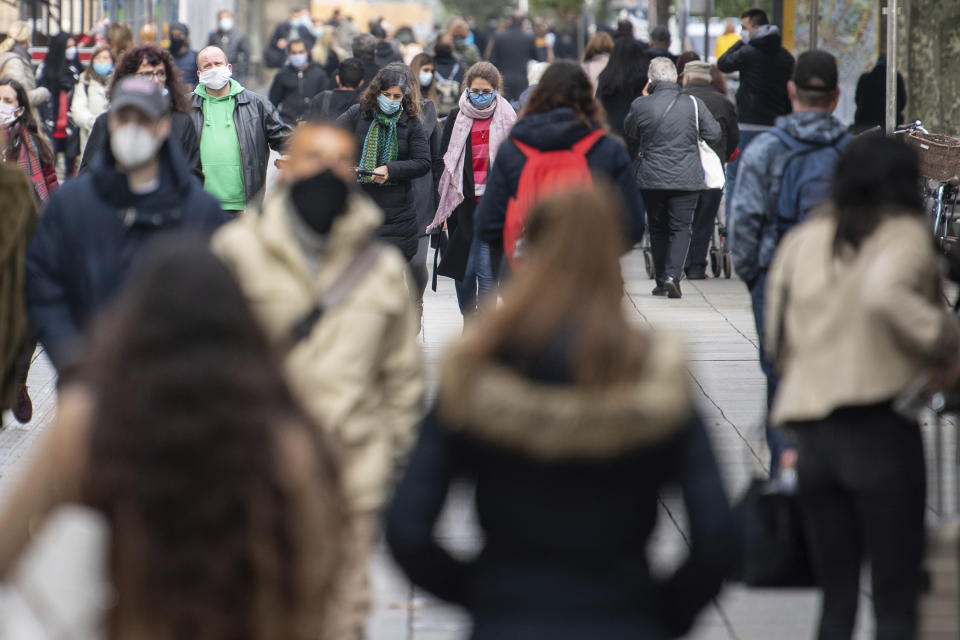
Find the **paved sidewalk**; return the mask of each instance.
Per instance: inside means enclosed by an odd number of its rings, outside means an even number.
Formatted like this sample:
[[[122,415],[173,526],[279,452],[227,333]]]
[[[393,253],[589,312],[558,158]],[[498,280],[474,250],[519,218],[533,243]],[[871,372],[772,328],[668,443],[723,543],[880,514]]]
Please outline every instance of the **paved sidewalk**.
[[[751,476],[766,465],[766,454],[760,429],[765,381],[756,363],[757,341],[746,288],[738,280],[713,280],[683,283],[684,298],[676,301],[651,296],[652,283],[646,276],[638,251],[624,259],[625,303],[637,323],[663,326],[683,333],[688,342],[691,380],[718,456],[729,495],[740,494]],[[689,637],[698,640],[804,640],[812,638],[818,603],[811,591],[749,590],[731,585],[703,615]],[[376,607],[367,628],[370,640],[455,640],[469,635],[469,622],[461,611],[442,604],[414,589],[399,574],[382,547],[371,561]],[[31,370],[30,387],[37,408],[33,424],[19,427],[6,413],[0,433],[0,498],[7,492],[32,444],[53,415],[55,396],[53,373],[46,359],[40,354]],[[439,291],[425,297],[423,347],[432,374],[444,346],[460,332],[461,323],[451,280],[441,277]],[[667,571],[683,554],[685,547],[683,532],[685,516],[677,496],[665,495],[657,532],[650,545],[654,568]],[[480,539],[464,489],[459,489],[449,502],[438,535],[456,551],[468,554],[477,548]],[[858,640],[869,638],[869,623],[859,624]],[[862,613],[870,604],[863,598]]]

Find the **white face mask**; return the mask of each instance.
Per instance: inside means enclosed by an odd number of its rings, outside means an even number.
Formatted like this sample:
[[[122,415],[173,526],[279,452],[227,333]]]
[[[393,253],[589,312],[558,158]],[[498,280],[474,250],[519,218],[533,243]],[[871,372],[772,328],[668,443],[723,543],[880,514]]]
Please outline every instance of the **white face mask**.
[[[150,131],[134,123],[129,123],[118,128],[110,137],[111,150],[118,164],[125,168],[138,168],[153,158],[163,141],[156,139]]]
[[[5,103],[0,103],[0,126],[8,126],[14,123],[17,119],[17,115],[18,107]]]
[[[219,22],[219,27],[221,31],[227,32],[232,30],[234,26],[234,22],[232,18],[222,18]]]
[[[199,77],[199,82],[208,88],[217,91],[223,88],[229,81],[232,76],[232,72],[229,66],[225,65],[208,69],[200,72]]]
[[[77,54],[78,50],[76,46],[66,48],[65,52],[65,56],[67,60],[74,60],[77,58]]]

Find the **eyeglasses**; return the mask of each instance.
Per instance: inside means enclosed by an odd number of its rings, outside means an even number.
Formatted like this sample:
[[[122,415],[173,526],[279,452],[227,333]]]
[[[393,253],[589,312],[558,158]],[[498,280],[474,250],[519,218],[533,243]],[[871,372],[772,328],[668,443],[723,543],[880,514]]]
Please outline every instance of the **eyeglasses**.
[[[468,91],[473,95],[489,95],[495,92],[492,90],[472,90],[472,89]]]
[[[149,79],[158,78],[156,79],[164,80],[167,78],[165,69],[158,69],[153,71],[149,71],[137,72],[135,75],[140,78]]]

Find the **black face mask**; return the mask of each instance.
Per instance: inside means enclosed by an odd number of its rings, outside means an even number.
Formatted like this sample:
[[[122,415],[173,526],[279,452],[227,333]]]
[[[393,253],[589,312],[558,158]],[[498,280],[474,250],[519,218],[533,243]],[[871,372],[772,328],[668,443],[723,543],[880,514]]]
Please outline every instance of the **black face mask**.
[[[185,39],[179,38],[170,38],[170,52],[176,53],[180,51],[183,47],[185,43]]]
[[[329,169],[316,175],[293,183],[291,187],[291,199],[297,211],[310,228],[322,236],[328,234],[335,219],[346,213],[347,198],[349,194],[349,186]]]

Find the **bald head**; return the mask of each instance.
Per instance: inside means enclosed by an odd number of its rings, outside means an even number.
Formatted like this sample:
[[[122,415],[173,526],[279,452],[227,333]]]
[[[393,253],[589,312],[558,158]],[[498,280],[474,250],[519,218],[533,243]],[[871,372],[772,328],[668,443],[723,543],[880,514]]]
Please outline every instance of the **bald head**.
[[[202,71],[218,66],[227,66],[229,63],[225,52],[218,46],[211,45],[200,50],[197,55],[197,65],[199,70]]]
[[[350,184],[356,178],[354,167],[357,159],[356,143],[352,133],[332,123],[307,121],[298,127],[288,141],[286,162],[281,173],[281,179],[288,184],[319,174],[328,169],[332,171],[341,179]]]

